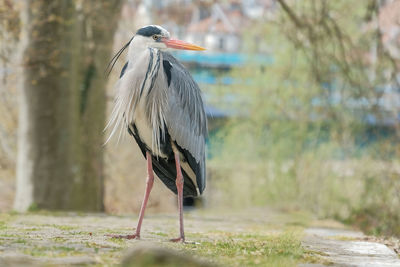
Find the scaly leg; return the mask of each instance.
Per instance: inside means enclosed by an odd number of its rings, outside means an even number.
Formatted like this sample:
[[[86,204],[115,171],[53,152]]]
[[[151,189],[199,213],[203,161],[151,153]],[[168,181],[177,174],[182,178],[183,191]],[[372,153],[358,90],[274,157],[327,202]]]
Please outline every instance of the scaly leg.
[[[146,187],[143,201],[141,207],[138,223],[136,230],[136,233],[132,235],[107,235],[114,238],[136,239],[140,239],[140,234],[142,222],[143,220],[146,207],[150,193],[153,186],[154,180],[154,176],[152,166],[152,161],[151,156],[149,152],[146,152],[147,166],[147,174]]]
[[[177,242],[182,241],[180,242],[185,242],[184,230],[183,219],[183,187],[184,181],[181,169],[179,155],[176,151],[174,154],[175,158],[176,168],[177,173],[176,182],[178,197],[178,201],[180,224],[180,237],[173,239],[170,240],[173,242]]]

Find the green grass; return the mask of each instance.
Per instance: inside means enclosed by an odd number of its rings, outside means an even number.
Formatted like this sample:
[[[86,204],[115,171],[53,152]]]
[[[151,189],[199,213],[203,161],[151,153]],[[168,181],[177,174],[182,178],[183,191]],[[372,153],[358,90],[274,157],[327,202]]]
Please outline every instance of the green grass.
[[[28,232],[40,231],[40,228],[36,227],[34,227],[30,228],[20,229],[21,231]]]
[[[313,264],[318,264],[327,265],[325,266],[333,265],[333,262],[327,260],[322,256],[327,256],[326,254],[316,251],[306,250],[303,255],[302,257],[302,261],[306,263]]]
[[[20,238],[18,238],[18,239],[14,241],[14,243],[25,244],[27,244],[27,240]]]
[[[121,246],[124,246],[127,242],[127,240],[122,238],[116,238],[112,237],[112,239],[110,236],[109,240],[112,242]]]
[[[77,226],[66,225],[50,224],[45,224],[42,226],[46,226],[56,228],[63,231],[69,231],[79,229],[79,227]]]
[[[7,228],[7,226],[5,222],[0,221],[0,230],[6,230]]]
[[[61,237],[55,237],[51,239],[53,241],[57,243],[63,243],[68,239]]]
[[[61,257],[74,256],[78,256],[85,255],[80,251],[73,247],[63,246],[48,246],[34,245],[36,246],[31,246],[24,249],[22,251],[24,254],[36,257]]]
[[[168,237],[168,234],[161,232],[152,232],[152,234],[162,237]]]
[[[229,233],[224,233],[230,237],[211,241],[204,241],[193,244],[180,244],[174,245],[188,253],[198,255],[207,259],[212,259],[217,263],[229,266],[296,266],[303,258],[304,250],[301,245],[301,231],[288,231],[278,234],[260,235],[256,233],[252,234],[241,234],[233,235]]]

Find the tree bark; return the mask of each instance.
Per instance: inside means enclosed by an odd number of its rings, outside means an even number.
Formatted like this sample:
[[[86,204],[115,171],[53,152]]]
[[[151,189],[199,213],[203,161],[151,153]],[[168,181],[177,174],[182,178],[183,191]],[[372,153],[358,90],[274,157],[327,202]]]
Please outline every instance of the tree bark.
[[[103,210],[103,134],[105,115],[105,82],[103,71],[110,54],[120,8],[121,0],[104,1],[32,0],[26,2],[26,20],[25,25],[27,33],[26,47],[24,51],[24,72],[20,97],[20,121],[17,168],[17,189],[15,203],[15,210],[24,211],[30,208],[96,211]]]
[[[104,185],[103,162],[103,132],[105,124],[106,98],[106,81],[104,73],[105,68],[109,60],[112,49],[114,31],[116,30],[120,7],[122,1],[118,0],[87,0],[82,2],[82,6],[79,12],[79,23],[80,27],[79,32],[81,40],[79,62],[78,88],[79,92],[79,139],[80,149],[79,153],[80,178],[73,195],[77,209],[84,204],[89,210],[103,210]],[[85,196],[89,194],[91,198]]]

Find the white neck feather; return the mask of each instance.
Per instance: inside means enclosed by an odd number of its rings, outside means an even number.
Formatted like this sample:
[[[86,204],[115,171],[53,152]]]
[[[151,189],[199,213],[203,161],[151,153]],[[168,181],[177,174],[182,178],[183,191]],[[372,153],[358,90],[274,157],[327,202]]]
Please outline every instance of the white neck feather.
[[[149,44],[148,40],[144,37],[139,35],[136,35],[132,40],[129,46],[128,53],[128,61],[134,60],[133,61],[138,57],[136,56],[141,54],[148,48]]]

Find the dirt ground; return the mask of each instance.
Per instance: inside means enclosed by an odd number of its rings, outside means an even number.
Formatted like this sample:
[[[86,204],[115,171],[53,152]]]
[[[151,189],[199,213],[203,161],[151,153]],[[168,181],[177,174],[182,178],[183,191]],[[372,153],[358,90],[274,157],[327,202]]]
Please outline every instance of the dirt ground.
[[[124,240],[107,237],[106,234],[131,234],[136,223],[136,215],[122,216],[115,216],[103,214],[56,213],[39,212],[25,214],[7,213],[0,214],[0,266],[43,265],[66,265],[111,266],[121,263],[128,255],[130,249],[144,245],[166,249],[187,255],[209,265],[231,266],[313,266],[335,265],[342,266],[378,266],[366,264],[366,259],[375,264],[381,263],[385,266],[400,266],[400,262],[394,250],[385,245],[379,240],[371,240],[360,232],[349,230],[337,222],[315,221],[307,214],[296,212],[280,212],[267,209],[256,209],[238,213],[228,213],[224,211],[191,211],[185,213],[185,227],[187,243],[172,243],[168,240],[178,235],[178,214],[147,214],[143,223],[141,240]]]

